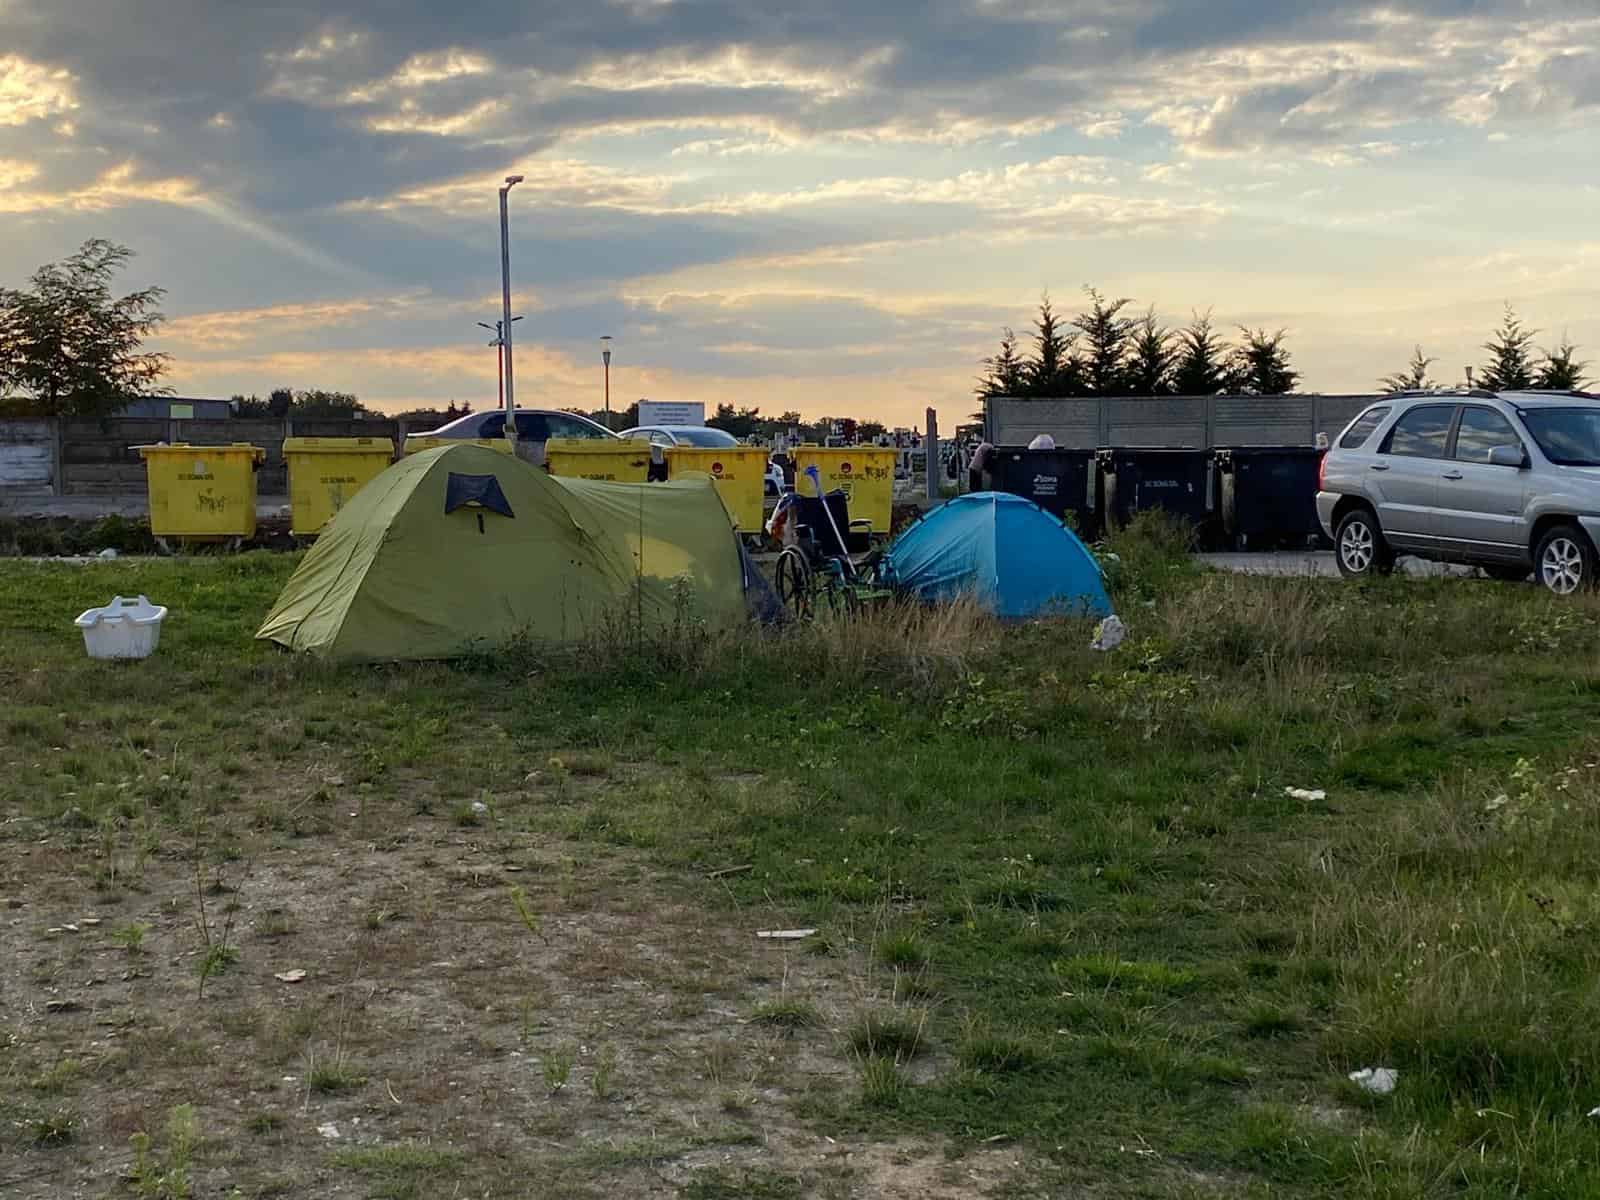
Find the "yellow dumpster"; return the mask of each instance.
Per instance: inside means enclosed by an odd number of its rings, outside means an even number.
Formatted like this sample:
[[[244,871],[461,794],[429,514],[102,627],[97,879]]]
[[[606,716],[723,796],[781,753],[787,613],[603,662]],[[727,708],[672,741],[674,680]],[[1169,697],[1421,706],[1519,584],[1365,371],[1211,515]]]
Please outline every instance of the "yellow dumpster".
[[[215,540],[253,536],[256,528],[256,468],[265,458],[265,450],[248,443],[204,446],[178,443],[135,446],[146,463],[151,529],[153,535]]]
[[[468,444],[494,449],[508,454],[512,453],[511,443],[503,437],[484,439],[466,439],[420,435],[408,435],[405,440],[403,448],[403,456],[408,456],[422,451],[445,446]]]
[[[763,504],[767,451],[760,447],[701,448],[680,445],[666,449],[669,478],[678,478],[683,472],[702,472],[711,476],[736,528],[742,533],[755,534],[761,531],[764,519]]]
[[[387,468],[393,459],[394,445],[390,439],[371,437],[290,437],[283,442],[282,449],[287,468],[291,513],[291,533],[298,535],[314,535],[368,482]]]
[[[617,482],[642,483],[647,481],[651,457],[650,442],[641,439],[580,438],[551,438],[545,442],[545,463],[551,475]]]
[[[814,494],[807,468],[818,467],[823,494],[841,489],[849,499],[849,514],[852,520],[870,520],[873,533],[888,533],[891,527],[893,483],[897,452],[894,448],[863,446],[831,448],[803,444],[795,449],[796,493],[808,496]]]

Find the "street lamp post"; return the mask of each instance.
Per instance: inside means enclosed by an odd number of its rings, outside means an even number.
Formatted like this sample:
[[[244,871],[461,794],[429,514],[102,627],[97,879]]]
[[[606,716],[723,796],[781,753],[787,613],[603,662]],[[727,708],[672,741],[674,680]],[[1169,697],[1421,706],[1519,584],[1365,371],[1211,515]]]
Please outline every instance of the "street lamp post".
[[[503,332],[505,327],[503,319],[491,326],[485,322],[475,322],[479,326],[495,334],[495,338],[487,345],[497,349],[497,387],[498,391],[497,408],[505,408],[504,357],[505,342]],[[520,315],[510,318],[514,322],[524,318]]]
[[[521,175],[508,175],[499,191],[503,316],[497,340],[501,341],[501,354],[503,362],[503,406],[505,410],[505,436],[510,440],[512,453],[516,452],[516,435],[512,338],[511,290],[510,286],[509,265],[508,192],[525,177]]]
[[[610,430],[609,381],[609,369],[612,353],[611,347],[612,337],[604,334],[600,339],[602,347],[602,356],[604,367],[604,413],[606,429]]]

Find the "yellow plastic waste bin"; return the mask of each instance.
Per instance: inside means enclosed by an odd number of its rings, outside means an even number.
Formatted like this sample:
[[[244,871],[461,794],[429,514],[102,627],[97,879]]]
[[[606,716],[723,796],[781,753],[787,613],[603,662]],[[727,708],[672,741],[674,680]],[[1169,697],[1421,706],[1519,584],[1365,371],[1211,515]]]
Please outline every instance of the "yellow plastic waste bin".
[[[511,443],[504,437],[484,439],[466,439],[420,435],[411,435],[406,437],[403,449],[403,456],[408,456],[419,452],[444,446],[469,444],[497,450],[509,454],[513,453]]]
[[[248,443],[203,446],[182,443],[135,446],[146,463],[151,529],[153,536],[215,540],[250,537],[256,531],[257,467],[265,458],[265,450]]]
[[[287,468],[291,513],[291,533],[298,535],[314,535],[368,482],[386,469],[393,459],[394,445],[390,439],[373,437],[290,437],[283,442],[282,449]]]
[[[862,446],[832,448],[804,444],[795,450],[796,477],[795,486],[797,493],[808,496],[814,494],[807,468],[818,467],[823,494],[841,489],[849,499],[849,513],[852,520],[870,520],[873,533],[888,533],[891,527],[893,483],[897,452],[894,448]]]
[[[581,438],[551,438],[545,442],[545,463],[551,475],[617,482],[642,483],[647,482],[651,456],[650,442],[641,439]]]
[[[711,476],[736,528],[742,533],[755,534],[761,531],[764,518],[763,504],[767,451],[760,447],[739,447],[711,448],[675,446],[666,450],[669,478],[677,478],[685,472],[702,472]]]

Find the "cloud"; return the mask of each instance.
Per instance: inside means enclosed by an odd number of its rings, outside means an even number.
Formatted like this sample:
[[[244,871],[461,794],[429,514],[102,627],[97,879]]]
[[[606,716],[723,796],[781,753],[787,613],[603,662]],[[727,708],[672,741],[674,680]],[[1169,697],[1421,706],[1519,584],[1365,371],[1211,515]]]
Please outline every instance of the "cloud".
[[[38,167],[33,164],[12,163],[13,171],[7,172],[7,162],[0,161],[0,213],[24,214],[51,211],[100,212],[129,203],[155,203],[195,207],[203,201],[193,180],[175,177],[155,178],[140,174],[136,163],[129,161],[107,169],[87,185],[60,192],[30,190],[17,186],[38,177]]]
[[[61,68],[51,68],[12,54],[0,55],[0,126],[15,126],[67,113],[78,106],[73,78],[70,72]]]
[[[963,398],[987,322],[1020,321],[1016,308],[955,304],[951,296],[1032,296],[1050,280],[1203,305],[1237,287],[1261,310],[1324,290],[1349,309],[1395,286],[1434,296],[1495,284],[1491,267],[1448,278],[1421,265],[1503,252],[1539,262],[1534,242],[1584,244],[1600,170],[1584,139],[1600,108],[1600,19],[1591,0],[1174,0],[813,0],[809,3],[505,0],[443,6],[432,0],[275,0],[274,4],[89,4],[87,0],[0,0],[0,210],[28,236],[0,240],[0,280],[10,281],[94,233],[126,240],[183,307],[169,334],[183,355],[250,374],[265,356],[299,354],[305,371],[338,370],[356,391],[401,398],[417,390],[379,351],[423,353],[432,389],[450,389],[450,363],[485,381],[471,322],[493,312],[498,266],[495,189],[510,170],[528,176],[512,197],[514,275],[529,347],[548,350],[551,389],[579,394],[591,372],[559,357],[605,328],[673,385],[727,395],[741,379],[850,379],[867,395],[908,395],[887,382],[909,357]],[[1524,180],[1546,178],[1531,233]]]

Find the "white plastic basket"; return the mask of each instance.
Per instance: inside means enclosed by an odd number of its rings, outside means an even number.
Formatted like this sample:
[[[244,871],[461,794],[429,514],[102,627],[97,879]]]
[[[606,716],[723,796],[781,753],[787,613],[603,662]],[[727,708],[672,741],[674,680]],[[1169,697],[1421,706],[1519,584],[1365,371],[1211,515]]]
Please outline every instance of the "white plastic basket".
[[[106,606],[89,609],[76,618],[75,624],[82,631],[88,656],[98,659],[135,659],[148,657],[159,643],[161,625],[168,612],[166,607],[151,604],[147,597],[141,595],[134,599],[117,596]]]

